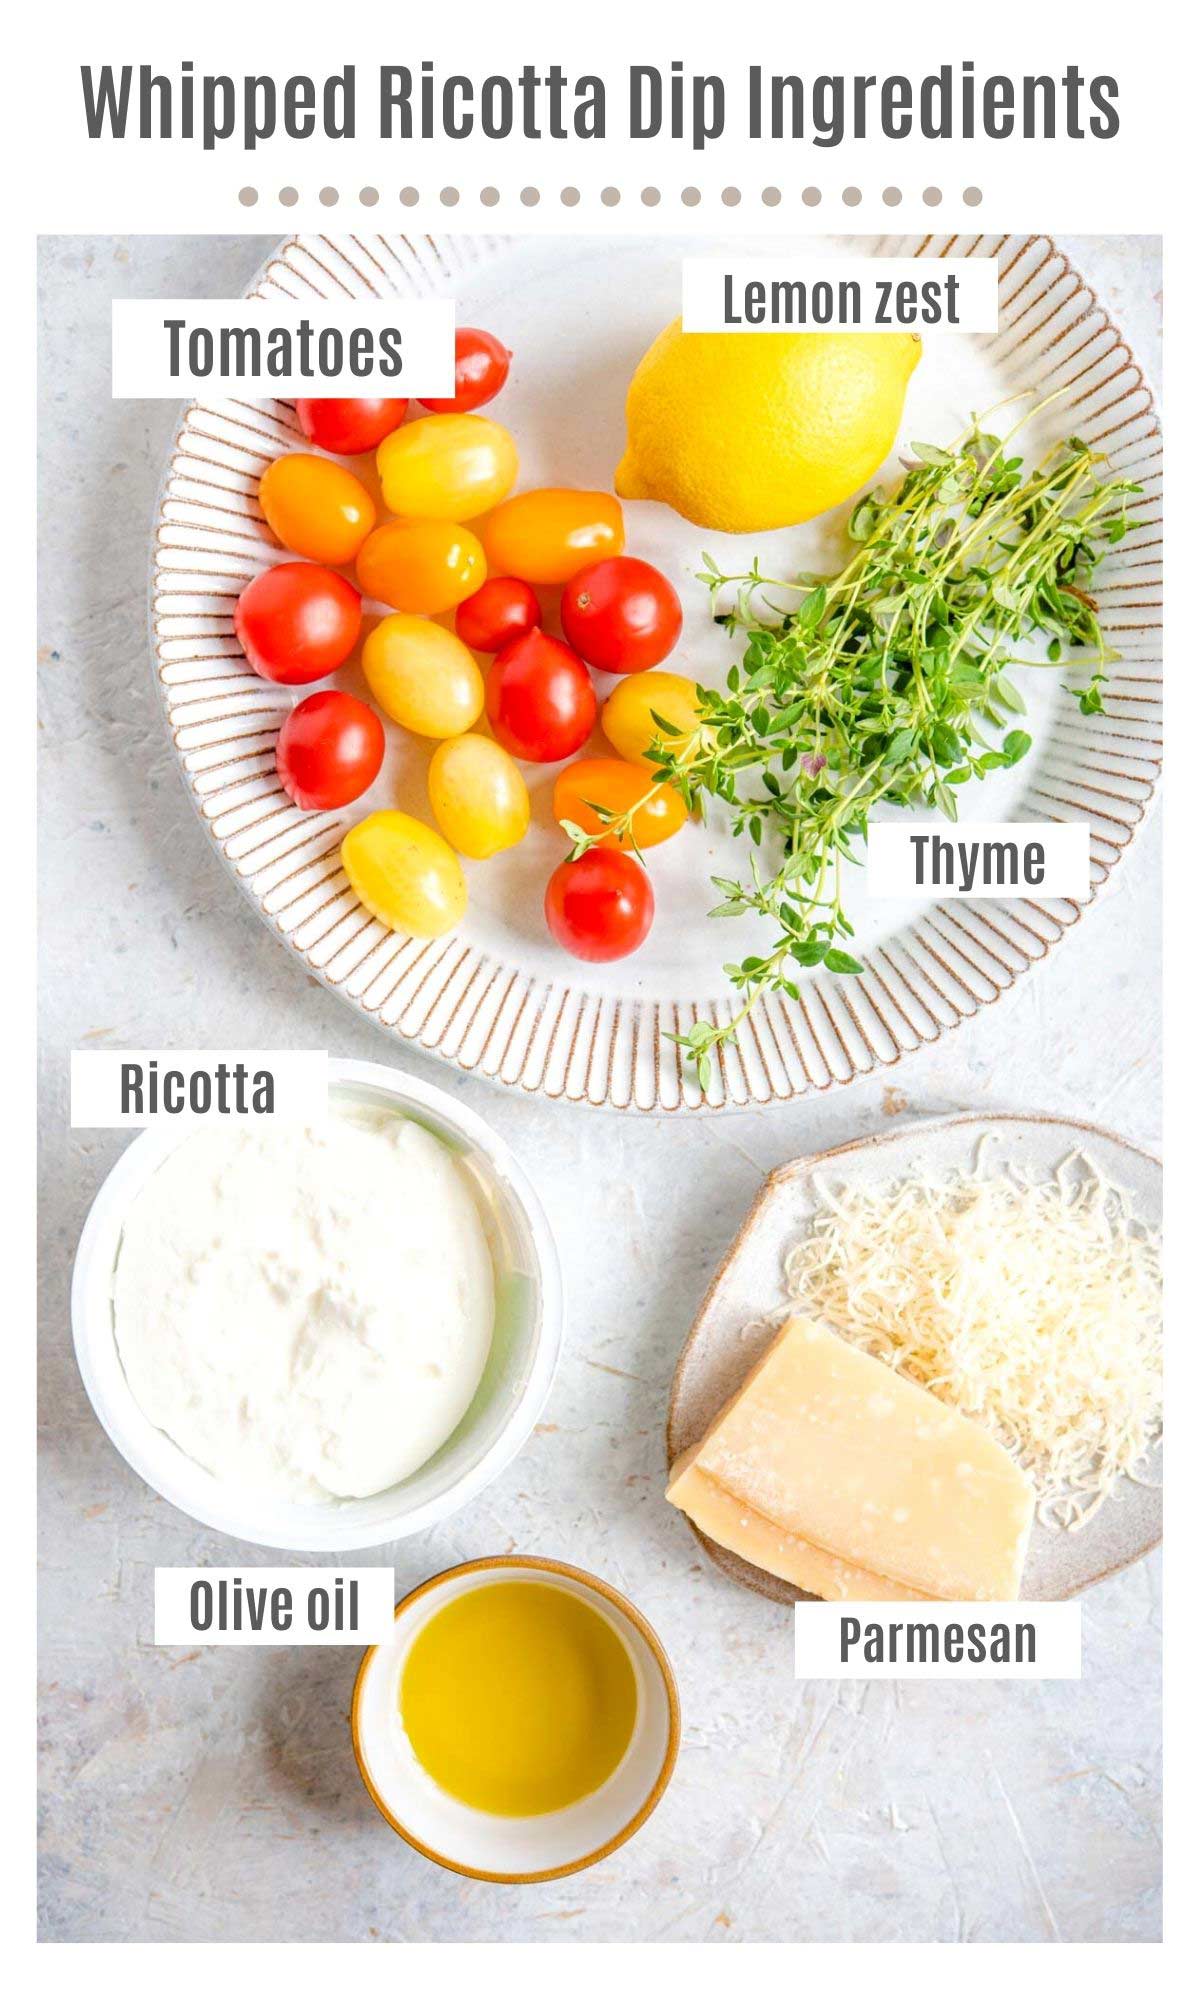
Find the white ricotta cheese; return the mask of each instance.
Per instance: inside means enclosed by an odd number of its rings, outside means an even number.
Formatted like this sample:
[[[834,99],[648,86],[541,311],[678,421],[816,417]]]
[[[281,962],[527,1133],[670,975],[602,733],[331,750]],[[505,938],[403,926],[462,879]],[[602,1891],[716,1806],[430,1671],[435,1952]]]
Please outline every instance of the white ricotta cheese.
[[[372,1495],[407,1477],[431,1457],[459,1424],[481,1380],[494,1329],[494,1273],[480,1215],[465,1171],[431,1134],[398,1114],[333,1100],[327,1122],[307,1128],[226,1126],[198,1129],[170,1155],[132,1203],[123,1233],[114,1276],[114,1333],[131,1392],[145,1415],[196,1461],[230,1484],[296,1502]]]

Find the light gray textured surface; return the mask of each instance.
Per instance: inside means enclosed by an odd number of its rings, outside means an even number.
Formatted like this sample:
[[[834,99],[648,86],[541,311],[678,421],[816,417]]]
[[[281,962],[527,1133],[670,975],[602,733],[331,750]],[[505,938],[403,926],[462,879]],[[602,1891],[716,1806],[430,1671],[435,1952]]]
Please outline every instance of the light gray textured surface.
[[[959,1110],[1055,1110],[1096,1120],[1153,1147],[1159,1131],[1160,830],[1153,820],[1102,904],[1014,995],[896,1071],[793,1107],[681,1122],[590,1112],[514,1096],[408,1053],[302,974],[227,880],[173,769],[151,680],[145,633],[146,535],[174,409],[108,400],[108,319],[112,296],[238,294],[262,258],[264,239],[46,239],[42,249],[41,698],[42,1123],[41,1540],[42,1936],[62,1940],[674,1939],[679,1940],[1150,1940],[1160,1935],[1159,1564],[1153,1557],[1085,1598],[1083,1683],[795,1684],[788,1612],[744,1593],[702,1563],[686,1524],[662,1502],[662,1415],[677,1350],[709,1278],[765,1171],[784,1159],[875,1130],[892,1117]],[[632,1844],[590,1873],[541,1887],[507,1889],[458,1880],[409,1852],[377,1816],[358,1780],[345,1721],[357,1656],[343,1649],[159,1651],[151,1638],[154,1564],[253,1561],[257,1554],[192,1526],[126,1471],[92,1417],[72,1360],[66,1298],[75,1241],[92,1194],[124,1139],[66,1127],[71,1046],[308,1045],[409,1065],[465,1098],[506,1135],[538,1182],[562,1251],[569,1295],[565,1356],[539,1431],[496,1486],[436,1532],[394,1549],[400,1589],[459,1559],[509,1550],[560,1556],[597,1571],[630,1594],[659,1628],[679,1675],[685,1728],[677,1776],[660,1809]],[[1155,243],[1065,241],[1157,380],[1161,298]]]

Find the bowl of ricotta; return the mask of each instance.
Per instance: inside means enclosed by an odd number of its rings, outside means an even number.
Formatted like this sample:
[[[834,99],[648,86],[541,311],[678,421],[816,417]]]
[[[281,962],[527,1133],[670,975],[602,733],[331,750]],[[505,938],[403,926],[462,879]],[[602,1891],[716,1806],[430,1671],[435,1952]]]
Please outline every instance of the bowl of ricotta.
[[[331,1059],[328,1116],[310,1123],[196,1122],[182,1131],[151,1125],[127,1148],[100,1189],[81,1234],[73,1278],[72,1313],[77,1359],[92,1406],[118,1451],[155,1491],[200,1523],[265,1547],[307,1552],[368,1548],[425,1529],[464,1504],[500,1472],[528,1437],[550,1387],[561,1335],[561,1287],[556,1252],[538,1197],[504,1142],[449,1094],[384,1065]]]

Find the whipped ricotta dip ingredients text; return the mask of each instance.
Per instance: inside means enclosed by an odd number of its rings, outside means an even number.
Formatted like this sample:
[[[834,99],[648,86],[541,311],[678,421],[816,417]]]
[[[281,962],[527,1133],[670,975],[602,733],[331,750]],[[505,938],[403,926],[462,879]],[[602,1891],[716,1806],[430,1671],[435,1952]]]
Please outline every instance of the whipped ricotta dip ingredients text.
[[[144,1414],[194,1460],[227,1483],[293,1501],[367,1496],[384,1490],[423,1466],[453,1432],[473,1399],[487,1360],[493,1332],[494,1274],[483,1225],[466,1172],[429,1132],[394,1112],[335,1101],[325,1122],[309,1127],[204,1129],[187,1138],[162,1164],[129,1209],[114,1275],[114,1333],[131,1392]]]

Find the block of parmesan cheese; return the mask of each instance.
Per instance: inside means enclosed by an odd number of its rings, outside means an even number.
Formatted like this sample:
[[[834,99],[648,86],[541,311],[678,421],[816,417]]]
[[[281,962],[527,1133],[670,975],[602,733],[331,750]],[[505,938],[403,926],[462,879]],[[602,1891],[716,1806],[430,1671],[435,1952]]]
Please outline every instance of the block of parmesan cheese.
[[[784,1327],[700,1442],[673,1465],[666,1495],[706,1534],[745,1559],[822,1597],[866,1601],[886,1599],[1010,1600],[1017,1596],[1034,1509],[1034,1490],[1023,1472],[987,1431],[866,1353],[805,1318],[792,1318]]]

